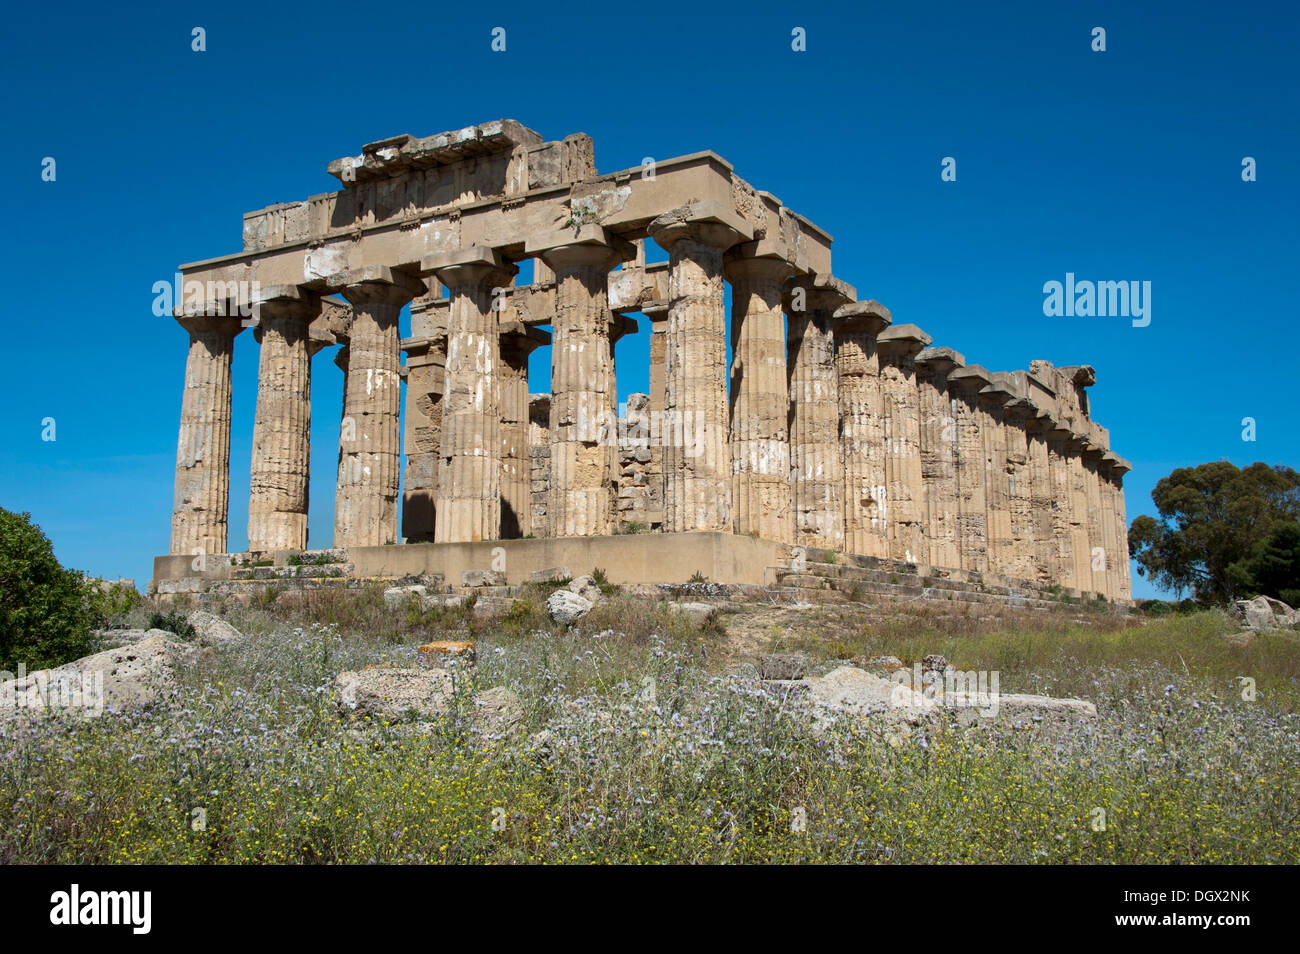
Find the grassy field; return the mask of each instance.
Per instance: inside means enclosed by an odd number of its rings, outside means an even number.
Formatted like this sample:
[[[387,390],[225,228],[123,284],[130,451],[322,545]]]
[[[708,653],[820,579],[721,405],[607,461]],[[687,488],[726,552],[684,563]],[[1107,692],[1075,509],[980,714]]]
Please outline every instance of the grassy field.
[[[904,862],[1296,863],[1300,858],[1300,635],[1264,635],[1244,649],[1226,645],[1227,617],[1211,612],[1137,621],[1087,612],[944,614],[937,609],[831,604],[800,610],[745,605],[696,623],[654,602],[614,593],[570,632],[548,623],[540,589],[500,618],[475,620],[469,611],[387,610],[379,594],[317,594],[299,605],[271,597],[225,615],[252,638],[185,676],[162,705],[136,715],[106,716],[72,732],[52,727],[20,746],[0,741],[0,862],[150,862]],[[845,717],[816,731],[805,712],[760,687],[748,662],[769,650],[807,652],[822,671],[844,659],[890,653],[909,663],[940,652],[959,668],[999,670],[1002,691],[1083,697],[1097,704],[1101,722],[1064,739],[941,727],[897,746],[869,719]],[[364,724],[339,717],[331,686],[338,671],[379,664],[415,665],[414,646],[428,638],[468,638],[478,641],[478,667],[460,672],[458,712],[436,723]],[[515,690],[524,705],[524,724],[498,736],[471,719],[471,692],[498,685]]]

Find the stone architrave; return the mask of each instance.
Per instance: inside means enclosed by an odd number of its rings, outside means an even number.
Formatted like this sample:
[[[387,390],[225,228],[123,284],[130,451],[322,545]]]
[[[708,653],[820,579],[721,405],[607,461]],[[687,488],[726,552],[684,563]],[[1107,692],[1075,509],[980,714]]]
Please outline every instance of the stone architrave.
[[[988,572],[990,568],[988,513],[988,489],[987,431],[993,424],[979,397],[979,393],[989,382],[989,373],[980,365],[968,365],[950,372],[948,377],[950,404],[956,424],[958,507],[958,538],[962,569],[978,573]]]
[[[793,542],[788,423],[788,394],[783,287],[795,268],[776,254],[766,254],[763,242],[741,244],[728,257],[723,270],[732,287],[731,341],[730,438],[733,491],[734,532],[784,543]]]
[[[664,453],[664,531],[672,532],[729,530],[732,524],[731,463],[728,441],[728,411],[723,256],[730,247],[753,238],[753,228],[730,208],[715,200],[678,208],[651,221],[649,236],[669,253],[669,313],[665,335],[664,378],[665,404],[661,431]]]
[[[178,311],[175,318],[189,334],[189,342],[178,441],[170,553],[195,555],[228,552],[229,454],[231,419],[231,366],[235,336],[244,328],[239,317],[222,314]]]
[[[254,334],[260,346],[258,394],[253,435],[248,527],[249,551],[260,552],[306,549],[308,537],[311,407],[311,359],[310,324],[320,313],[320,298],[293,285],[261,289],[261,297],[255,304],[258,321]]]
[[[336,276],[331,282],[353,307],[353,318],[348,334],[348,365],[340,441],[340,462],[336,501],[334,546],[338,547],[392,545],[398,541],[397,502],[400,479],[400,435],[401,366],[398,321],[402,306],[428,290],[420,279],[388,267],[371,266]]]
[[[915,357],[932,343],[931,337],[914,324],[893,325],[877,338],[880,356],[881,382],[884,401],[886,490],[890,514],[889,525],[890,558],[911,563],[925,564],[929,558],[920,444],[921,440],[920,399],[916,379]]]
[[[873,300],[843,304],[834,314],[835,364],[838,380],[841,454],[844,471],[845,548],[847,552],[881,558],[889,556],[885,462],[884,411],[876,338],[892,321],[888,308]]]
[[[948,374],[965,366],[964,356],[948,347],[931,347],[920,351],[915,360],[921,424],[920,441],[921,474],[926,520],[925,524],[929,553],[928,562],[932,566],[954,569],[961,568],[957,471],[957,428],[949,397]]]
[[[517,269],[504,261],[496,250],[481,245],[426,256],[421,263],[423,273],[431,273],[449,289],[451,302],[448,314],[447,348],[436,510],[435,541],[441,543],[498,540],[501,535],[501,510],[500,309]]]

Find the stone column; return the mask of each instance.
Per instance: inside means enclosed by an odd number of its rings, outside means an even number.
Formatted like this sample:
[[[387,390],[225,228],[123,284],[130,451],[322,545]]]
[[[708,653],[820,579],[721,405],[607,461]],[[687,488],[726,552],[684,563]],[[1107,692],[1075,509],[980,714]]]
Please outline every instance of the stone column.
[[[529,450],[529,428],[528,358],[537,347],[549,343],[551,336],[543,331],[516,322],[501,327],[500,343],[501,365],[500,389],[501,401],[501,539],[519,538],[533,533],[531,456]]]
[[[170,552],[176,554],[226,553],[228,545],[229,454],[231,418],[231,367],[234,337],[243,329],[239,316],[180,312],[175,319],[190,334],[178,442]]]
[[[949,347],[923,349],[916,357],[917,386],[920,400],[920,460],[930,565],[950,569],[961,569],[961,535],[959,531],[959,493],[957,479],[957,428],[949,397],[948,377],[951,372],[965,366],[964,356]]]
[[[845,546],[844,465],[840,443],[840,399],[835,357],[834,314],[838,308],[856,299],[856,289],[830,275],[808,276],[793,279],[787,286],[786,296],[790,421],[790,444],[794,541],[798,545],[840,550]]]
[[[844,472],[845,550],[850,553],[883,558],[888,557],[887,504],[884,447],[884,411],[877,350],[877,337],[892,321],[889,310],[876,301],[868,300],[843,305],[834,312],[835,365],[839,396],[840,450]]]
[[[531,495],[531,529],[527,532],[539,538],[550,536],[547,508],[549,500],[550,474],[550,409],[551,399],[549,394],[529,394],[529,444]]]
[[[785,259],[765,253],[760,243],[747,243],[731,251],[723,270],[732,287],[730,402],[730,436],[734,532],[784,543],[793,542],[788,424],[788,390],[783,293],[784,283],[795,270]]]
[[[1110,463],[1110,476],[1112,491],[1112,514],[1116,530],[1117,550],[1115,565],[1115,594],[1118,599],[1128,601],[1132,599],[1131,582],[1130,557],[1127,539],[1126,505],[1123,487],[1123,476],[1132,469],[1130,463],[1116,455],[1111,455],[1115,457]]]
[[[919,394],[915,373],[915,359],[918,353],[931,344],[932,338],[914,324],[891,326],[878,337],[884,410],[886,491],[889,510],[888,526],[891,559],[924,564],[929,558],[920,448],[921,435]]]
[[[1020,395],[1004,406],[1005,433],[1007,444],[1007,471],[1011,522],[1010,576],[1019,580],[1032,581],[1037,579],[1035,521],[1032,500],[1034,491],[1028,423],[1037,413],[1036,407]]]
[[[1055,536],[1054,505],[1054,489],[1048,442],[1051,416],[1035,405],[1034,412],[1026,421],[1029,457],[1030,481],[1030,502],[1036,579],[1042,584],[1059,584],[1063,581]]]
[[[731,530],[731,463],[728,445],[728,408],[723,253],[732,246],[752,237],[752,228],[733,211],[714,201],[676,209],[651,221],[648,234],[670,254],[669,303],[664,360],[665,426],[661,427],[664,446],[664,530],[670,532]]]
[[[649,409],[650,415],[649,461],[645,470],[649,493],[649,518],[651,527],[662,528],[664,508],[664,417],[665,395],[664,360],[666,350],[669,304],[666,300],[642,306],[642,313],[650,323]]]
[[[987,518],[987,445],[986,430],[991,424],[979,399],[979,393],[989,382],[988,372],[979,365],[970,365],[951,371],[948,377],[951,407],[956,426],[956,459],[958,494],[958,538],[962,569],[979,573],[989,571],[989,544]]]
[[[446,341],[444,328],[441,335],[429,335],[403,340],[402,348],[406,354],[405,430],[404,445],[406,456],[401,517],[402,537],[407,542],[431,542],[435,541],[437,484],[437,472],[441,446],[442,404],[445,388]]]
[[[1007,452],[1009,425],[1004,416],[1004,407],[1017,396],[1009,385],[1009,376],[1002,372],[995,372],[990,375],[990,383],[980,391],[980,404],[986,410],[989,426],[985,429],[987,470],[986,477],[986,503],[988,510],[987,524],[989,529],[989,562],[991,571],[1006,576],[1013,575],[1012,495]]]
[[[255,304],[259,319],[254,334],[260,346],[258,390],[253,434],[248,527],[248,550],[255,552],[306,549],[308,534],[311,404],[310,323],[320,312],[319,297],[291,285],[261,289],[261,297]]]
[[[1089,439],[1083,450],[1084,485],[1087,499],[1087,528],[1090,554],[1091,590],[1104,596],[1110,597],[1109,564],[1114,556],[1107,531],[1107,514],[1103,512],[1102,483],[1103,479],[1099,471],[1104,448]]]
[[[355,309],[349,333],[348,366],[345,382],[344,412],[340,440],[340,464],[336,502],[334,546],[339,547],[398,544],[397,501],[400,478],[400,428],[401,369],[398,318],[403,305],[427,291],[422,280],[386,267],[373,266],[340,275],[331,282]]]
[[[450,291],[451,303],[448,315],[447,351],[435,535],[436,542],[469,542],[501,538],[501,444],[499,307],[516,271],[491,248],[474,246],[428,256],[422,260],[422,271],[434,274]]]
[[[1087,471],[1083,456],[1087,446],[1086,438],[1072,430],[1066,446],[1068,454],[1067,459],[1070,483],[1070,495],[1071,543],[1074,561],[1074,576],[1078,589],[1082,592],[1095,592],[1091,568],[1091,546],[1089,532],[1089,496],[1087,488]]]
[[[596,225],[586,225],[574,230],[563,230],[528,239],[524,252],[540,257],[555,274],[556,302],[552,327],[551,478],[548,511],[553,536],[593,536],[613,533],[616,521],[617,429],[617,393],[610,336],[611,315],[608,303],[608,273],[617,262],[635,256],[634,247]]]
[[[1054,542],[1055,576],[1053,581],[1066,588],[1083,589],[1077,577],[1074,553],[1073,522],[1071,514],[1072,484],[1069,444],[1073,433],[1053,415],[1045,419],[1045,432],[1048,454],[1048,465],[1051,493],[1051,534]]]

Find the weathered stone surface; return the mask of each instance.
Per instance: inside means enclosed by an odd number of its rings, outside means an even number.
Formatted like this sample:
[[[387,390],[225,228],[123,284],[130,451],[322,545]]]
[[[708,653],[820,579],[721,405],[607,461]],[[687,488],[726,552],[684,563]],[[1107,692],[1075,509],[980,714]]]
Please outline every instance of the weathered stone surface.
[[[412,597],[422,600],[427,595],[427,586],[415,584],[387,588],[383,594],[383,599],[387,607],[394,608],[402,606]]]
[[[476,664],[476,647],[474,641],[454,640],[439,640],[420,645],[417,650],[425,664],[438,668],[449,664],[472,665]]]
[[[212,652],[178,641],[157,630],[131,645],[103,651],[50,670],[42,670],[0,684],[0,720],[21,722],[49,714],[76,720],[94,717],[107,712],[122,712],[149,706],[159,701],[173,687],[177,668],[196,664]]]
[[[931,338],[913,324],[893,325],[881,333],[877,339],[881,363],[880,374],[884,408],[886,493],[889,507],[888,532],[891,558],[912,563],[926,563],[930,557],[925,528],[924,492],[920,451],[921,429],[920,399],[915,378],[915,356],[931,343]]]
[[[719,609],[715,604],[693,601],[670,601],[668,605],[672,609],[688,616],[697,623],[702,622]]]
[[[238,317],[178,314],[177,320],[188,330],[190,339],[178,442],[171,546],[170,553],[195,555],[227,552],[231,407],[231,366],[235,336],[243,329]]]
[[[871,300],[842,306],[834,313],[835,367],[839,382],[839,412],[841,453],[844,471],[845,548],[848,552],[875,557],[888,557],[888,503],[886,494],[884,410],[876,336],[893,320],[887,308]]]
[[[187,617],[187,621],[195,630],[197,640],[200,644],[217,648],[237,644],[244,639],[243,634],[235,627],[219,617],[205,611],[194,610]]]
[[[569,590],[560,589],[551,594],[546,601],[547,609],[551,619],[564,625],[569,625],[586,615],[592,609],[594,604],[589,600]]]
[[[472,723],[481,731],[493,736],[498,736],[511,734],[518,730],[524,718],[524,707],[517,693],[505,687],[495,687],[473,695]]]
[[[809,661],[807,656],[801,653],[775,653],[762,656],[759,660],[759,670],[763,679],[768,680],[791,680],[803,678],[809,669]]]
[[[410,718],[429,721],[452,710],[454,696],[454,683],[450,672],[437,668],[421,669],[386,667],[375,667],[341,673],[334,679],[339,711],[346,716],[366,717],[394,721]]]
[[[921,476],[925,515],[925,534],[928,545],[928,562],[931,566],[961,568],[961,537],[959,527],[959,496],[957,476],[957,427],[948,393],[948,374],[966,363],[963,356],[949,348],[928,347],[919,352],[915,360],[917,389],[919,394]]]
[[[536,583],[559,582],[572,579],[572,575],[568,568],[563,566],[547,568],[530,573],[527,579],[528,583]]]
[[[477,569],[464,571],[462,575],[462,586],[469,587],[502,586],[506,584],[506,576],[502,571]]]
[[[604,598],[593,576],[589,575],[582,575],[573,579],[566,587],[569,591],[574,593],[593,603],[599,602]]]
[[[1266,596],[1258,596],[1249,600],[1237,600],[1234,605],[1235,615],[1244,622],[1246,629],[1257,633],[1270,632],[1278,629],[1293,627],[1300,623],[1300,613],[1282,601]]]

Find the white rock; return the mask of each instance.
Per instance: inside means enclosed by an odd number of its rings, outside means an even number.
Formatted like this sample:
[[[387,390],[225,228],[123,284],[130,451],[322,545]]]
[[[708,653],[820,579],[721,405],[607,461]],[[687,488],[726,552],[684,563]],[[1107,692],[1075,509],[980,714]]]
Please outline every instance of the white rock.
[[[405,604],[412,595],[418,597],[422,603],[427,593],[427,586],[416,584],[412,585],[394,587],[384,590],[383,599],[386,605],[391,608],[397,608]]]
[[[601,601],[603,596],[593,577],[589,575],[583,575],[571,580],[566,589],[570,592],[578,595],[593,604]]]
[[[570,625],[587,614],[593,607],[593,602],[569,590],[561,589],[551,594],[547,601],[547,610],[552,620],[565,625]]]
[[[227,646],[243,640],[243,634],[232,625],[219,617],[201,610],[195,610],[188,615],[187,620],[195,630],[197,640],[200,644],[215,647]]]

